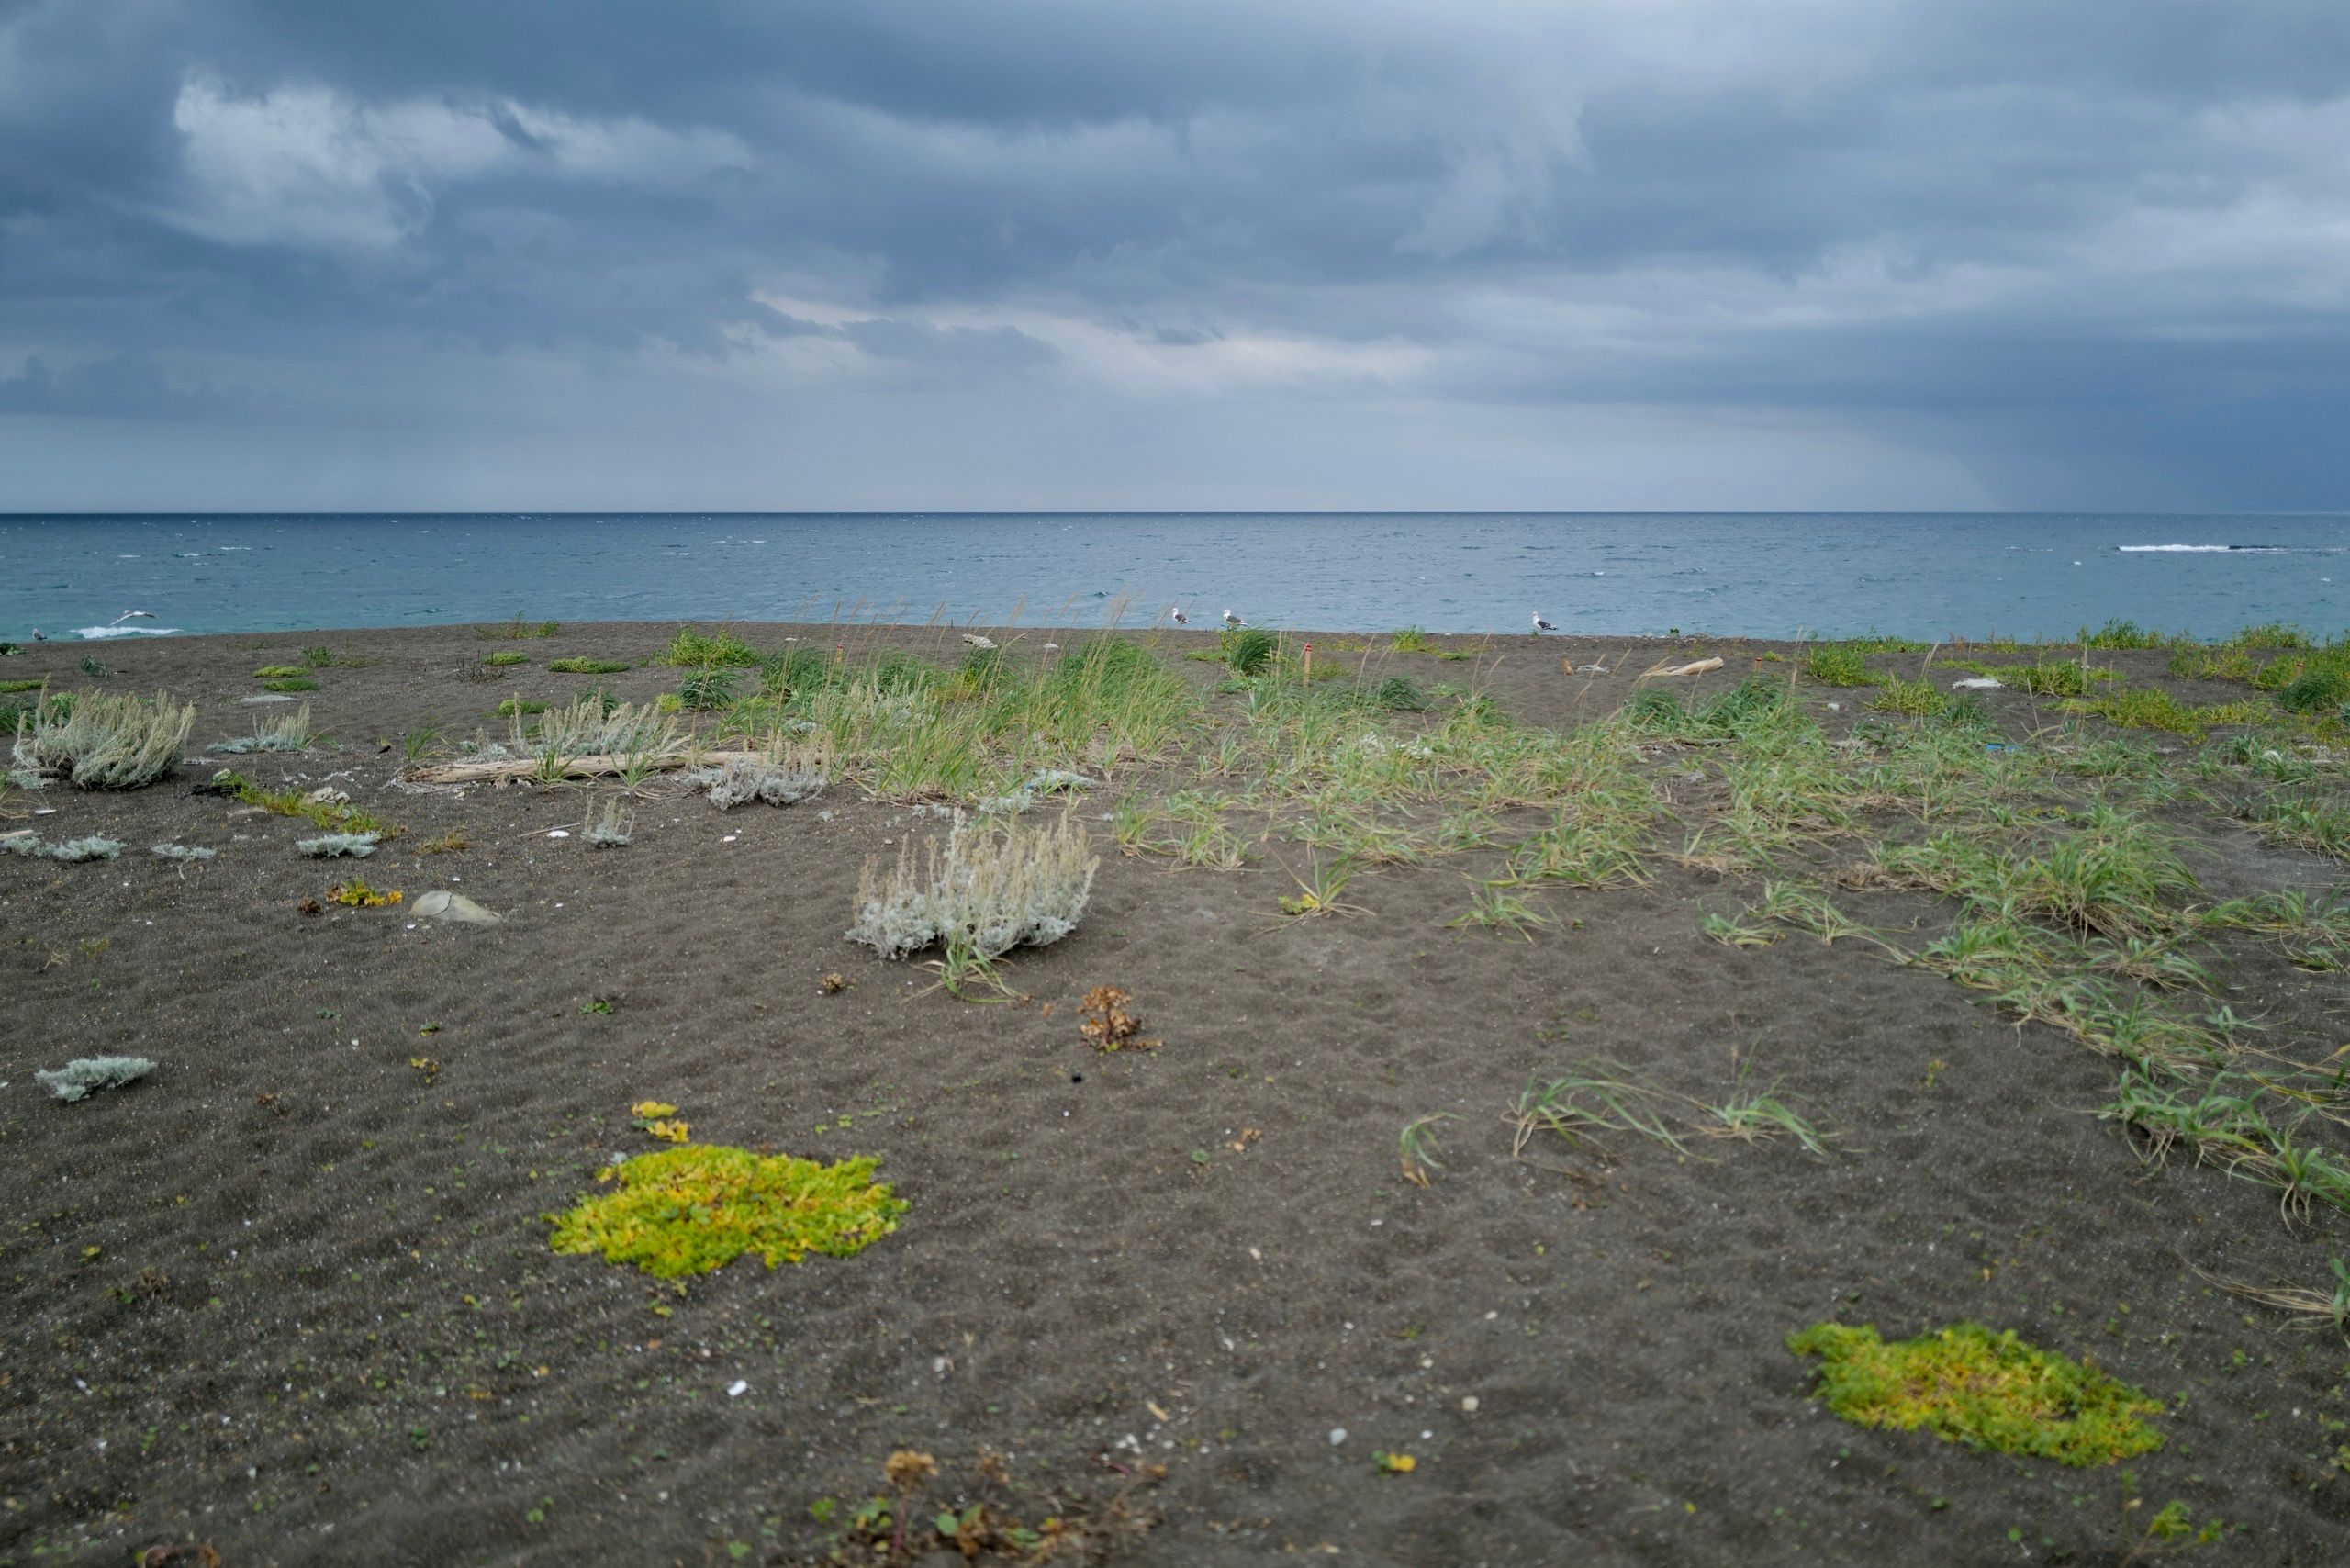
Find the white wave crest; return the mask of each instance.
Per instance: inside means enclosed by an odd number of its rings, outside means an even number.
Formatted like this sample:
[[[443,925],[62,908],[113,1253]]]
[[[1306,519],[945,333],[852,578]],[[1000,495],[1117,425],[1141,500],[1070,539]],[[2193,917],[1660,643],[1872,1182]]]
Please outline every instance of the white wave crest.
[[[102,640],[122,637],[171,635],[178,633],[179,628],[155,628],[127,626],[102,626],[78,629],[76,635],[85,640]]]

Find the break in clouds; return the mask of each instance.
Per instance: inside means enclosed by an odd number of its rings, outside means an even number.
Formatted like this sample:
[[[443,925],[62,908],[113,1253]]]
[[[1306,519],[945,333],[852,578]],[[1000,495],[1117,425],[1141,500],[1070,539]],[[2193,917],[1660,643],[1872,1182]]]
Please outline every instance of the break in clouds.
[[[2314,508],[2340,505],[2350,360],[2350,13],[2334,0],[1975,5],[1628,0],[1589,5],[944,4],[403,6],[0,0],[0,452],[13,508]]]

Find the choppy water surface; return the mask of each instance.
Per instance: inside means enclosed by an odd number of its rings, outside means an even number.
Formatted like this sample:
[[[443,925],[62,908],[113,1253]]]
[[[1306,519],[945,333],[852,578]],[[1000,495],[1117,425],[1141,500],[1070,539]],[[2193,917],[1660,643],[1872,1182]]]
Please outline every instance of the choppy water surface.
[[[1099,624],[1123,599],[1125,623],[1147,622],[1180,604],[1203,626],[1231,608],[1252,623],[1338,630],[1518,631],[1538,612],[1568,633],[1851,635],[1874,630],[1921,636],[2062,636],[2113,618],[2209,634],[2278,619],[2332,634],[2344,629],[2336,577],[2350,584],[2350,515],[1482,514],[776,514],[119,516],[0,516],[0,637],[117,635],[396,625],[492,620],[861,620]]]

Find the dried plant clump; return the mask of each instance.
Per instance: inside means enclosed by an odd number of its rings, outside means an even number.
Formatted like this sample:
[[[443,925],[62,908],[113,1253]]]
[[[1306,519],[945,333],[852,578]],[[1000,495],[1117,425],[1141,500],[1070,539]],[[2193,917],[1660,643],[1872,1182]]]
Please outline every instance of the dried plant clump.
[[[81,695],[71,705],[45,704],[20,716],[13,756],[16,771],[30,777],[62,776],[81,789],[135,789],[157,782],[176,768],[196,717],[194,704],[178,704],[161,692],[151,704],[131,696]]]
[[[1080,1001],[1080,1033],[1096,1049],[1106,1054],[1125,1050],[1146,1050],[1157,1047],[1161,1041],[1139,1037],[1143,1023],[1139,1014],[1132,1011],[1133,996],[1119,987],[1104,985],[1091,989]]]
[[[157,1064],[149,1058],[135,1057],[108,1057],[93,1058],[75,1058],[59,1070],[38,1070],[34,1075],[38,1082],[50,1091],[60,1102],[72,1103],[81,1101],[97,1090],[127,1086],[151,1072]]]
[[[919,857],[910,838],[893,868],[868,861],[861,879],[856,919],[846,935],[895,959],[936,944],[946,948],[950,959],[991,960],[1019,946],[1048,946],[1072,932],[1082,916],[1098,863],[1075,816],[1066,812],[1049,828],[987,827],[957,818],[946,844],[927,841]]]
[[[209,861],[217,858],[218,851],[212,847],[185,846],[170,842],[152,845],[150,852],[157,857],[179,861]]]
[[[836,762],[831,737],[819,734],[803,740],[788,741],[778,732],[757,751],[729,756],[717,766],[687,774],[686,780],[691,786],[707,789],[710,801],[722,811],[759,800],[778,806],[793,804],[821,792],[830,781]]]

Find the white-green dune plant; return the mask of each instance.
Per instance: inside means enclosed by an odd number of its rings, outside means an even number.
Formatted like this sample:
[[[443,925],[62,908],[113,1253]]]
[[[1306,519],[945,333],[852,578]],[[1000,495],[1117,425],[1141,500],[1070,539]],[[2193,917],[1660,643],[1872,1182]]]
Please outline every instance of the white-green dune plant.
[[[62,777],[83,790],[129,790],[152,784],[168,776],[177,766],[195,721],[196,708],[160,693],[151,704],[135,697],[77,694],[70,704],[51,701],[20,715],[13,754],[14,775],[21,780]]]
[[[592,847],[621,847],[631,844],[636,815],[616,800],[606,800],[597,812],[591,815],[584,827],[582,837]]]
[[[0,851],[21,857],[50,859],[67,863],[118,859],[123,846],[120,841],[95,835],[59,842],[46,841],[32,834],[20,832],[0,839]]]
[[[632,768],[649,770],[687,754],[690,739],[680,734],[677,720],[646,704],[607,703],[599,694],[591,692],[540,717],[535,727],[526,731],[521,715],[515,715],[510,747],[516,755],[536,759],[539,780],[554,784],[569,775],[584,759],[596,759],[595,772],[626,772]]]
[[[34,1079],[63,1103],[73,1103],[86,1098],[96,1090],[122,1087],[140,1080],[158,1066],[152,1059],[138,1057],[106,1057],[71,1059],[62,1069],[36,1070]]]
[[[313,740],[309,705],[304,702],[292,713],[277,719],[259,718],[252,734],[213,744],[205,748],[211,753],[232,755],[303,751]]]
[[[756,801],[777,805],[790,805],[821,792],[830,781],[836,763],[832,737],[821,732],[803,739],[788,739],[778,730],[756,750],[724,757],[714,766],[686,774],[688,785],[706,789],[711,801],[722,811]]]
[[[347,857],[366,857],[372,856],[378,846],[380,835],[374,833],[341,833],[338,832],[297,841],[296,847],[302,855],[315,858]]]
[[[946,841],[926,840],[919,851],[910,837],[893,868],[878,860],[867,862],[861,879],[856,917],[846,936],[895,959],[936,945],[944,953],[939,964],[947,987],[959,992],[963,982],[975,977],[1002,989],[994,962],[1017,946],[1046,946],[1072,933],[1082,917],[1099,862],[1073,813],[1066,812],[1049,826],[1030,827],[1016,823],[991,826],[957,817]]]

